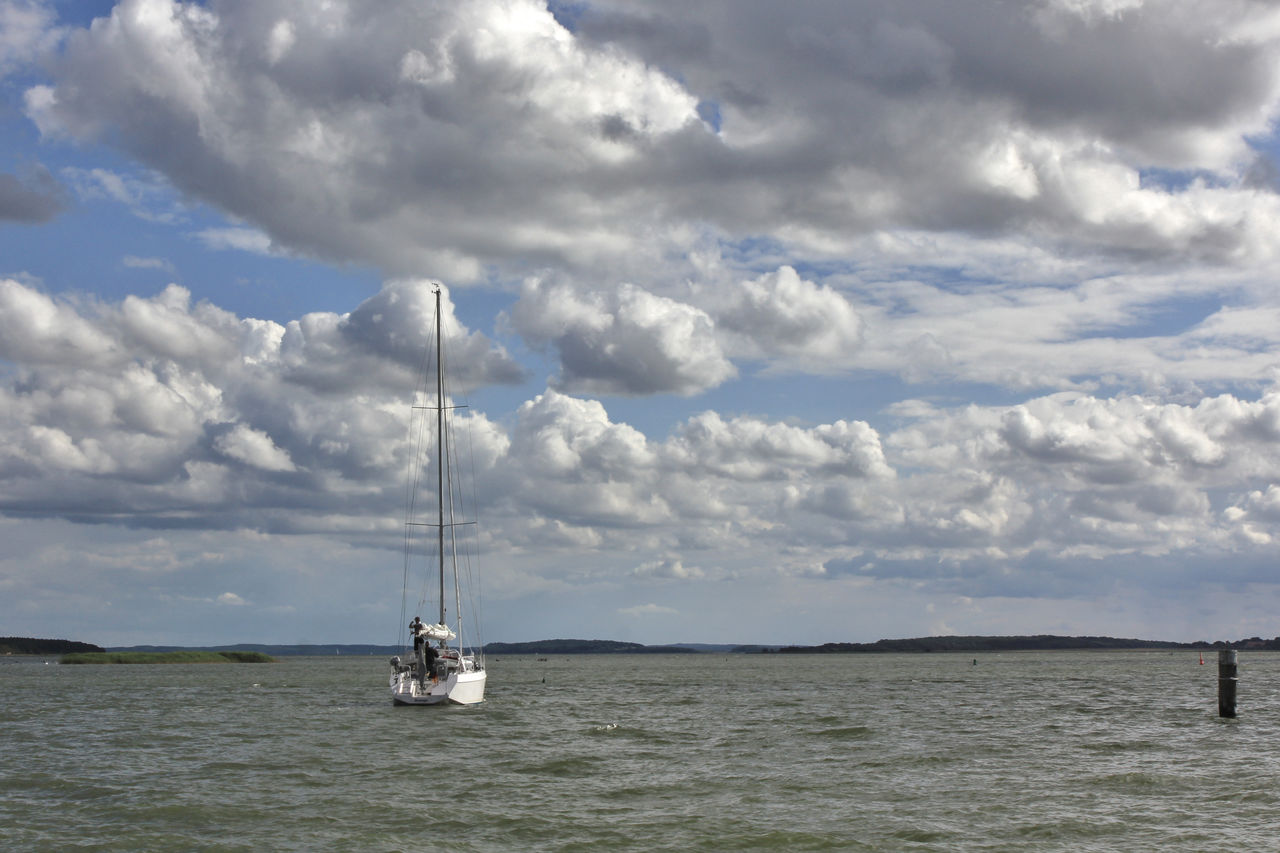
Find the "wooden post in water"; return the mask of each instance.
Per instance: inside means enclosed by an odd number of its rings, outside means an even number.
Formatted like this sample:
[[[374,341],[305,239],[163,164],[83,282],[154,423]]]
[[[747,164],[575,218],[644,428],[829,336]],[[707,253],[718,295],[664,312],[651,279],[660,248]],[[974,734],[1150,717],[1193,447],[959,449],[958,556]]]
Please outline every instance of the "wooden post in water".
[[[1218,658],[1218,693],[1219,717],[1232,718],[1236,717],[1236,710],[1238,675],[1238,654],[1236,650],[1220,650]]]

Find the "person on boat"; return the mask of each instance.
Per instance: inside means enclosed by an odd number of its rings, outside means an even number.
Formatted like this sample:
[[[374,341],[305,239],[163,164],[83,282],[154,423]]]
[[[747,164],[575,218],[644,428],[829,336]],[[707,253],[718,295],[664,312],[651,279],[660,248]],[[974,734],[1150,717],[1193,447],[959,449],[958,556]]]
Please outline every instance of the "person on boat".
[[[415,664],[417,669],[416,676],[421,683],[432,670],[428,665],[428,660],[434,663],[434,653],[427,642],[427,637],[423,632],[424,626],[419,616],[415,616],[409,627],[413,639]]]
[[[436,667],[438,656],[437,650],[427,643],[425,650],[425,672],[430,675],[433,682],[437,680]]]

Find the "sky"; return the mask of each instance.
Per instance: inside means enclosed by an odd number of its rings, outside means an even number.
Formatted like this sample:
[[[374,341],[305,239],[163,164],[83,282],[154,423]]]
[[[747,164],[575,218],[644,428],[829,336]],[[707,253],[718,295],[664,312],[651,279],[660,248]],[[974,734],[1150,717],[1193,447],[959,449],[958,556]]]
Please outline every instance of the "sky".
[[[0,0],[0,634],[131,644],[400,643],[403,509],[414,373],[428,340],[434,286],[443,285],[447,340],[473,441],[485,642],[567,637],[666,642],[808,644],[947,634],[1089,634],[1187,641],[1280,635],[1280,195],[1280,6],[1246,0],[853,0],[792,2],[309,0],[60,2]]]

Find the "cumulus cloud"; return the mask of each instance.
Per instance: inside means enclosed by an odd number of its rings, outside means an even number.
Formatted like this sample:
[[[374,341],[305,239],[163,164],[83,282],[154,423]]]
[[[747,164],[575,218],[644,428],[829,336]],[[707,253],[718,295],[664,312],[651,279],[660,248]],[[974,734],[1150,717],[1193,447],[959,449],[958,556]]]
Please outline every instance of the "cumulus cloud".
[[[40,364],[63,362],[73,364],[119,356],[119,344],[67,302],[56,300],[13,279],[0,280],[0,355],[11,361]]]
[[[1273,197],[1260,200],[1236,186],[1252,157],[1248,139],[1266,130],[1280,93],[1273,38],[1275,10],[1263,4],[1225,4],[1206,17],[1203,4],[1041,3],[1013,16],[996,4],[961,9],[924,2],[870,2],[838,7],[810,3],[784,9],[761,3],[684,5],[616,0],[590,5],[575,17],[575,31],[586,43],[616,46],[678,72],[689,88],[718,107],[721,143],[703,180],[689,174],[690,192],[704,193],[700,212],[731,229],[771,233],[817,250],[848,246],[851,232],[897,227],[976,231],[1051,229],[1062,241],[1124,251],[1187,253],[1225,259],[1240,253],[1270,256],[1262,238],[1277,215]],[[1144,168],[1211,172],[1219,180],[1176,191],[1143,182]],[[688,33],[701,35],[693,49]]]
[[[575,11],[570,28],[533,0],[455,5],[343,0],[318,13],[281,0],[244,5],[126,0],[90,31],[77,32],[58,57],[53,82],[27,91],[27,110],[46,135],[112,139],[189,195],[213,202],[291,252],[376,264],[394,274],[429,272],[458,280],[544,263],[596,270],[631,268],[638,258],[678,256],[708,232],[735,245],[761,237],[820,254],[847,249],[858,234],[900,229],[967,233],[1020,232],[1081,250],[1232,262],[1272,255],[1270,236],[1280,215],[1276,198],[1245,183],[1256,158],[1248,140],[1266,133],[1280,96],[1274,9],[1264,4],[1151,4],[1041,2],[1014,16],[997,3],[958,9],[933,3],[880,0],[849,6],[606,1]],[[1170,184],[1150,179],[1160,172],[1186,175]]]
[[[535,344],[551,344],[557,352],[562,372],[556,386],[562,390],[595,394],[648,394],[664,392],[688,395],[711,388],[732,377],[736,371],[719,346],[710,316],[693,306],[647,292],[633,285],[623,285],[611,292],[599,291],[581,296],[565,285],[547,285],[535,279],[528,281],[511,317],[515,329]]]
[[[694,553],[738,553],[730,562],[741,561],[740,543],[754,540],[785,551],[830,524],[831,514],[813,515],[811,503],[815,495],[839,488],[867,506],[857,518],[893,516],[882,507],[895,475],[886,462],[877,432],[864,423],[833,423],[804,428],[762,419],[739,418],[727,423],[711,412],[695,416],[661,440],[651,440],[630,426],[612,421],[602,404],[549,391],[522,406],[512,430],[507,463],[492,470],[507,478],[504,490],[492,490],[511,514],[535,513],[522,522],[545,548],[589,548],[600,551],[663,548],[668,553],[628,571],[635,575],[681,579],[723,577],[732,570],[726,564],[693,562]],[[565,535],[559,542],[545,536],[546,525],[555,525]],[[841,510],[837,517],[846,522],[854,517]]]
[[[9,0],[0,6],[0,80],[22,69],[56,46],[63,35],[55,25],[55,14],[52,8],[40,0]]]
[[[292,471],[296,469],[286,452],[277,447],[267,433],[239,424],[214,439],[213,446],[220,454],[266,471]]]
[[[381,492],[400,479],[409,402],[428,333],[417,311],[430,299],[430,283],[395,283],[348,315],[312,315],[285,325],[235,316],[204,301],[192,306],[187,290],[172,284],[151,299],[131,296],[116,304],[55,299],[17,281],[0,281],[0,355],[9,366],[1,393],[4,438],[0,459],[6,508],[52,513],[136,513],[162,525],[184,516],[214,526],[307,525],[305,521],[282,521],[297,502],[332,512],[351,488]],[[473,384],[506,381],[517,371],[501,350],[455,321],[448,300],[450,338],[472,363],[467,378]],[[491,431],[476,417],[482,449]],[[284,483],[282,473],[302,477]],[[95,477],[71,487],[77,477]]]
[[[816,372],[839,366],[850,366],[861,339],[861,319],[847,298],[828,286],[819,286],[800,277],[792,267],[785,267],[714,295],[721,303],[716,309],[717,328],[732,341],[732,349],[751,357],[775,357],[778,364],[800,366]]]
[[[873,553],[875,572],[905,571],[929,553],[954,565],[1197,549],[1257,546],[1276,534],[1275,484],[1280,482],[1280,398],[1274,390],[1254,399],[1225,393],[1183,404],[1130,394],[1105,398],[1073,391],[1032,398],[1015,405],[941,408],[923,403],[898,405],[889,432],[855,420],[808,425],[703,411],[654,439],[612,418],[602,402],[548,389],[522,405],[508,424],[469,411],[480,498],[499,523],[493,547],[586,553],[649,551],[661,556],[602,571],[690,581],[728,576],[746,561],[761,570],[824,574],[823,566],[863,565]],[[235,316],[171,285],[155,296],[105,303],[54,298],[13,280],[0,285],[3,357],[10,366],[0,396],[0,472],[5,510],[77,518],[105,515],[157,526],[181,524],[368,536],[394,519],[405,458],[412,368],[426,343],[423,314],[433,302],[430,282],[392,281],[348,315],[313,315],[284,325]],[[450,348],[468,354],[473,387],[511,378],[503,351],[459,323],[445,299]],[[758,562],[742,550],[744,542],[778,555]]]
[[[1229,495],[1242,486],[1273,483],[1280,475],[1280,446],[1276,439],[1277,396],[1272,391],[1253,401],[1222,394],[1187,406],[1138,397],[1099,398],[1075,394],[1056,394],[1011,407],[970,407],[952,412],[920,410],[916,422],[887,438],[889,456],[920,472],[909,480],[912,489],[932,484],[933,495],[920,491],[911,505],[917,525],[934,541],[1000,547],[1006,558],[1036,552],[1057,557],[1125,553],[1164,554],[1174,550],[1225,548],[1233,524],[1266,521],[1250,514],[1256,499],[1236,503]],[[1253,524],[1255,540],[1266,524]]]
[[[481,263],[514,255],[583,260],[632,243],[621,223],[643,213],[647,194],[639,188],[583,204],[583,186],[644,162],[649,147],[699,127],[693,95],[652,67],[613,50],[586,50],[536,2],[440,4],[356,2],[332,3],[321,13],[286,2],[200,6],[163,0],[126,0],[89,32],[79,32],[62,54],[55,85],[34,87],[27,94],[27,109],[45,134],[92,138],[107,134],[183,191],[212,202],[268,234],[272,243],[329,259],[366,261],[398,274],[426,270],[455,279],[478,275]],[[488,127],[479,137],[468,129]]]
[[[179,228],[200,247],[375,266],[387,276],[382,289],[347,313],[320,311],[280,322],[234,314],[175,285],[149,296],[103,299],[47,293],[17,272],[0,284],[0,509],[13,515],[302,534],[383,546],[396,532],[408,397],[431,322],[433,275],[514,296],[499,330],[555,360],[548,387],[526,388],[497,415],[468,410],[482,498],[498,521],[486,545],[523,560],[506,574],[514,590],[636,577],[691,588],[750,577],[847,588],[877,580],[909,595],[1078,598],[1096,559],[1141,576],[1169,554],[1239,566],[1240,577],[1265,578],[1280,523],[1274,234],[1280,213],[1266,140],[1280,111],[1280,14],[1272,4],[1229,0],[1035,0],[1011,14],[1006,4],[876,0],[852,4],[603,0],[573,7],[522,0],[337,0],[324,4],[124,0],[89,28],[57,32],[46,6],[21,0],[0,6],[0,73],[25,88],[24,109],[46,139],[112,145],[131,160],[0,176],[0,220],[45,223],[74,195],[92,209],[115,203],[149,225]],[[527,381],[525,370],[486,331],[464,327],[446,290],[444,330],[459,392]],[[782,375],[812,397],[838,374],[866,398],[757,414],[743,395]],[[669,406],[638,429],[623,417],[642,395]],[[229,580],[199,593],[209,603],[233,588],[258,601],[254,587]],[[163,269],[158,259],[126,256],[129,268]],[[201,203],[226,216],[191,224]],[[204,564],[192,541],[177,563]]]
[[[1185,405],[1136,395],[1052,394],[1012,405],[947,408],[920,402],[896,406],[888,430],[858,420],[805,424],[703,411],[653,439],[611,416],[603,402],[546,389],[504,423],[468,410],[479,503],[486,509],[486,550],[509,555],[535,551],[547,562],[536,581],[513,572],[511,588],[625,578],[692,585],[755,576],[838,584],[854,579],[914,583],[971,596],[1079,595],[1089,560],[1250,554],[1280,536],[1280,392],[1251,398],[1224,393]],[[54,298],[16,281],[3,283],[5,380],[0,392],[0,480],[3,512],[71,519],[124,519],[132,526],[218,528],[315,535],[352,544],[395,541],[407,448],[408,359],[426,343],[421,314],[433,300],[430,282],[391,282],[348,315],[319,315],[282,325],[228,314],[172,285],[154,296],[107,303]],[[450,344],[502,367],[502,351],[461,326],[445,299]],[[339,364],[357,365],[364,382],[317,381]],[[470,377],[477,386],[504,375],[497,369]]]
[[[235,316],[170,285],[154,297],[86,303],[54,298],[12,280],[1,286],[4,356],[12,366],[2,390],[0,464],[5,509],[54,515],[132,517],[140,524],[236,527],[284,531],[331,530],[333,513],[343,513],[356,531],[385,524],[401,487],[412,371],[423,351],[432,284],[393,281],[348,315],[312,315],[284,325]],[[610,418],[602,403],[549,390],[521,406],[508,429],[470,412],[473,457],[486,502],[513,521],[502,534],[512,544],[539,541],[552,547],[614,548],[640,531],[675,550],[641,570],[653,576],[694,579],[705,574],[678,550],[723,546],[748,529],[767,529],[780,506],[819,489],[893,480],[876,431],[860,421],[801,427],[748,418],[725,421],[712,413],[700,414],[661,442]],[[478,386],[511,378],[503,351],[457,322],[448,298],[444,300],[449,349],[467,356],[466,382]],[[358,512],[348,503],[352,494],[363,494]]]
[[[854,477],[892,478],[894,472],[886,463],[877,432],[864,422],[849,423],[841,421],[808,429],[747,418],[726,422],[716,413],[708,412],[690,419],[675,436],[672,447],[686,472],[701,471],[740,480],[784,480],[799,472],[815,472]]]
[[[650,603],[618,609],[618,612],[623,615],[632,616],[670,615],[674,615],[679,612],[673,608],[661,605]]]
[[[431,332],[434,304],[431,292],[434,284],[423,281],[389,282],[381,291],[345,316],[323,311],[306,315],[282,328],[276,326],[270,345],[279,349],[278,357],[290,380],[329,394],[354,393],[377,386],[382,389],[411,387],[415,370],[421,365],[425,336]],[[463,390],[491,383],[514,383],[523,378],[523,371],[505,351],[479,332],[472,332],[452,317],[452,303],[445,295],[442,306],[449,316],[443,326],[456,362],[449,367],[451,379]]]
[[[372,352],[379,353],[401,364],[415,364],[422,358],[422,333],[430,328],[435,309],[433,293],[437,283],[420,280],[399,280],[386,283],[379,293],[364,302],[342,320],[341,331],[346,339]],[[469,330],[456,319],[456,309],[447,289],[442,289],[443,330],[448,357],[447,371],[451,382],[457,387],[467,389],[488,384],[514,384],[523,380],[524,374],[507,353],[479,332]]]
[[[645,577],[678,580],[684,580],[699,579],[704,577],[704,572],[696,566],[685,566],[680,558],[674,557],[667,557],[644,563],[635,568],[634,573],[637,577]]]

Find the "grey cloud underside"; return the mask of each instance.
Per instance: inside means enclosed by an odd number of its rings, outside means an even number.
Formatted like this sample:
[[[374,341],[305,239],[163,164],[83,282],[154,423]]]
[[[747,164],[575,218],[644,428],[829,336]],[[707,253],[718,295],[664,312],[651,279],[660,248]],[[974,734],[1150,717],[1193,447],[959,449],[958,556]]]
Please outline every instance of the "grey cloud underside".
[[[742,541],[774,556],[758,570],[878,574],[892,564],[917,565],[929,554],[950,564],[1034,564],[1083,556],[1254,553],[1269,546],[1280,519],[1280,395],[1208,397],[1193,407],[1138,397],[1099,398],[1076,393],[1039,397],[1017,406],[903,410],[898,426],[882,433],[861,420],[803,426],[757,417],[694,416],[656,440],[611,419],[602,403],[549,390],[524,403],[507,424],[470,411],[479,494],[497,536],[487,545],[499,551],[532,547],[603,553],[634,547],[637,537],[666,557],[642,569],[645,577],[682,580],[725,577],[727,556],[740,566]],[[430,301],[430,283],[392,282],[348,316],[320,315],[282,327],[237,317],[205,303],[192,306],[180,287],[115,305],[58,302],[14,281],[3,282],[3,356],[11,365],[0,394],[0,471],[4,513],[157,528],[242,529],[339,537],[351,542],[392,543],[406,455],[407,366],[401,363],[396,333],[369,334],[373,326],[415,325],[414,315]],[[312,381],[322,364],[356,359],[375,380],[359,390]],[[459,346],[482,345],[449,315]],[[986,590],[992,574],[972,575],[969,593]],[[501,351],[488,344],[492,359],[502,365]]]
[[[267,235],[273,249],[520,292],[506,319],[527,345],[551,356],[553,377],[509,417],[473,412],[480,487],[494,516],[494,552],[577,554],[618,576],[617,554],[637,555],[625,571],[661,584],[750,573],[931,580],[958,594],[1092,594],[1077,583],[1051,581],[1057,567],[1105,557],[1145,571],[1163,555],[1238,563],[1259,580],[1280,524],[1274,233],[1280,217],[1270,156],[1250,146],[1274,121],[1280,72],[1269,4],[1241,2],[835,3],[591,3],[558,20],[537,3],[336,2],[322,6],[265,1],[201,6],[132,2],[65,42],[47,86],[28,90],[27,112],[48,137],[105,142]],[[395,278],[348,314],[318,312],[281,325],[190,302],[182,288],[110,304],[52,298],[16,280],[0,286],[0,469],[7,511],[122,524],[278,531],[395,545],[406,403],[430,301],[428,283]],[[876,419],[793,424],[780,416],[698,413],[652,437],[609,417],[609,396],[698,395],[756,372],[869,376],[996,389],[1007,405],[901,399]],[[483,333],[456,327],[453,350],[464,388],[527,380],[519,364]],[[35,222],[38,197],[9,203]],[[1160,312],[1186,315],[1176,328],[1155,328]]]
[[[636,252],[639,234],[678,250],[690,229],[708,228],[728,240],[767,236],[802,245],[892,228],[1025,233],[1084,250],[1227,260],[1254,247],[1250,230],[1203,210],[1174,229],[1159,210],[1177,201],[1155,191],[1146,211],[1125,205],[1125,175],[1156,168],[1211,174],[1228,185],[1237,184],[1253,159],[1244,137],[1265,131],[1280,80],[1274,42],[1248,36],[1250,20],[1266,8],[1244,2],[1204,15],[1196,4],[1129,6],[1120,14],[1071,14],[1065,4],[806,3],[592,4],[574,15],[572,33],[536,4],[450,6],[380,2],[333,4],[322,15],[300,16],[290,3],[178,7],[163,30],[125,3],[106,25],[74,35],[62,56],[50,98],[32,98],[33,112],[48,131],[111,138],[185,190],[264,228],[278,244],[326,258],[372,262],[391,272],[476,277],[488,263],[516,272],[553,264],[584,270],[619,264]],[[698,104],[718,105],[720,132],[699,119]]]
[[[67,206],[66,192],[47,170],[42,167],[34,170],[26,181],[14,175],[0,173],[0,221],[33,224],[49,221]]]
[[[1087,18],[1052,12],[1052,4],[825,3],[635,4],[624,2],[593,3],[574,19],[575,32],[600,45],[617,45],[661,67],[675,68],[691,90],[722,105],[726,140],[734,140],[737,122],[765,137],[729,145],[694,171],[707,179],[698,185],[719,221],[737,229],[767,231],[788,217],[828,231],[895,226],[976,231],[1052,227],[1065,241],[1146,252],[1178,248],[1135,222],[1129,234],[1114,236],[1086,217],[1054,174],[1054,160],[1027,155],[1028,172],[1040,180],[1031,198],[984,181],[975,172],[989,147],[1019,136],[1059,145],[1058,154],[1089,145],[1134,168],[1205,169],[1233,173],[1248,152],[1239,134],[1265,130],[1257,121],[1274,106],[1276,90],[1275,44],[1228,30],[1215,39],[1205,28],[1226,21],[1243,30],[1265,7],[1247,4],[1232,7],[1238,19],[1216,19],[1191,4],[1128,7],[1123,14]],[[1233,235],[1214,232],[1204,252],[1228,251]]]

